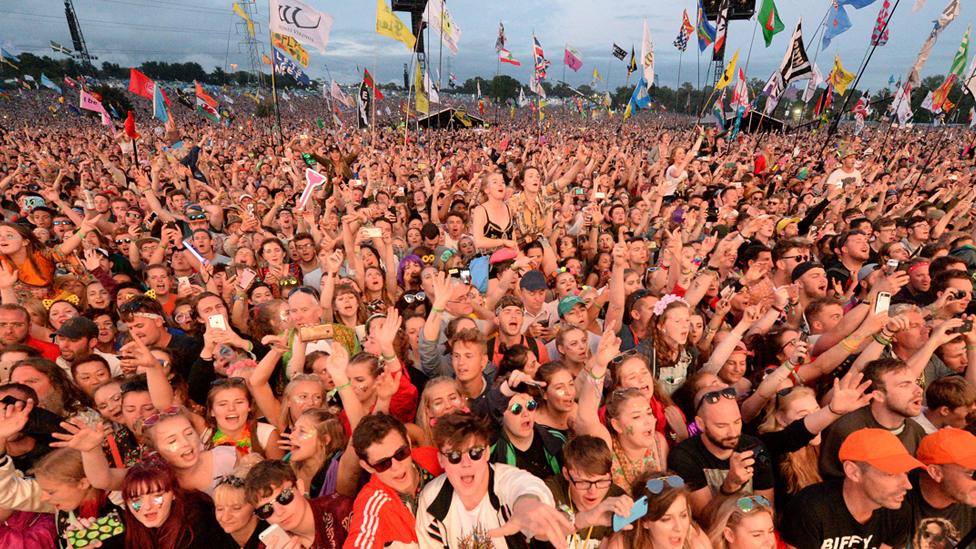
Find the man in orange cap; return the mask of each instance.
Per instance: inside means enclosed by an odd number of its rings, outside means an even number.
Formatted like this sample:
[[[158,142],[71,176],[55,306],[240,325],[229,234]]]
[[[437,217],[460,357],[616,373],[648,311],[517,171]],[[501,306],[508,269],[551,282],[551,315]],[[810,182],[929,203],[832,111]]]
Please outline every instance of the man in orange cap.
[[[844,473],[844,480],[832,480],[809,486],[798,493],[786,508],[780,528],[781,535],[788,545],[799,549],[900,547],[904,545],[909,532],[910,508],[903,504],[911,486],[907,472],[925,466],[909,454],[900,440],[887,429],[865,428],[848,435],[838,451]]]
[[[912,491],[908,499],[913,513],[913,547],[924,547],[941,537],[946,547],[953,546],[976,525],[976,443],[976,436],[962,429],[947,427],[923,437],[916,455],[926,468],[918,477],[917,489]]]

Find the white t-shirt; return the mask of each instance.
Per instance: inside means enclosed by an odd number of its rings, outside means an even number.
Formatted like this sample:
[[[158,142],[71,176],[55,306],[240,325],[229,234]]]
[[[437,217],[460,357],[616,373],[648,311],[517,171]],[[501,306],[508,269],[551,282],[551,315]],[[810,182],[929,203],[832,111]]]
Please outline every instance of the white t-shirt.
[[[861,172],[856,167],[850,172],[845,171],[843,168],[837,168],[827,178],[826,185],[842,186],[847,187],[852,185],[855,186],[860,186],[863,180]]]

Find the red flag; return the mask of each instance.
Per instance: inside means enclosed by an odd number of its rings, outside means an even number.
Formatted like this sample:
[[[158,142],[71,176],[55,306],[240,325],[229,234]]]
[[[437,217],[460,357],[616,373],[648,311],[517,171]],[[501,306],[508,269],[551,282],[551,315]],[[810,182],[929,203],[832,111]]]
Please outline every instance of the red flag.
[[[125,132],[127,136],[134,140],[140,136],[137,132],[135,124],[134,115],[132,111],[128,111],[127,117],[125,121],[124,128]]]
[[[154,93],[155,82],[147,76],[135,68],[130,68],[130,79],[128,91],[152,101]],[[163,90],[163,97],[168,107],[171,107],[170,101]]]
[[[363,82],[369,87],[373,89],[376,100],[382,100],[384,97],[378,88],[376,87],[372,77],[368,71],[369,70],[364,68],[364,77]]]
[[[65,75],[64,78],[64,82],[68,87],[75,88],[77,87],[77,82],[69,77]]]

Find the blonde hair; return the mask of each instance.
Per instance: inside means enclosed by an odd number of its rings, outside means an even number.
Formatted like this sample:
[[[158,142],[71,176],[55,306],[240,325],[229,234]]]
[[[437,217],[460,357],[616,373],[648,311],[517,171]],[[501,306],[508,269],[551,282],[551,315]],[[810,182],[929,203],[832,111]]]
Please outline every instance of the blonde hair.
[[[281,414],[279,418],[282,432],[293,427],[294,423],[291,417],[291,397],[298,383],[303,382],[312,382],[317,384],[322,394],[323,400],[322,405],[325,406],[326,394],[326,389],[320,377],[315,374],[298,374],[293,376],[285,388],[282,394],[282,402],[285,404],[281,406]]]
[[[31,471],[35,477],[42,476],[54,481],[73,485],[86,478],[81,453],[77,450],[66,448],[60,448],[52,451],[40,459]]]
[[[795,494],[805,487],[822,481],[818,466],[820,446],[808,444],[799,450],[784,455],[778,464],[779,469],[786,483],[787,493]],[[816,395],[813,389],[802,386],[796,386],[785,396],[777,396],[771,400],[766,409],[766,419],[758,428],[759,433],[779,432],[787,426],[779,421],[778,413],[785,411],[792,402],[802,397],[807,396],[815,399]]]
[[[773,517],[773,509],[769,506],[763,504],[754,496],[731,496],[722,500],[720,504],[716,507],[712,515],[711,525],[708,531],[708,537],[714,549],[730,549],[724,534],[726,528],[732,528],[738,524],[747,516],[763,511]],[[738,507],[738,501],[743,497],[751,497],[754,507],[748,511],[744,511]]]
[[[432,435],[431,418],[428,410],[431,398],[430,391],[433,387],[444,384],[452,384],[459,395],[463,395],[459,384],[456,379],[446,376],[438,376],[431,379],[425,384],[424,389],[420,396],[418,409],[416,415],[416,425],[420,428],[428,442],[433,440]]]

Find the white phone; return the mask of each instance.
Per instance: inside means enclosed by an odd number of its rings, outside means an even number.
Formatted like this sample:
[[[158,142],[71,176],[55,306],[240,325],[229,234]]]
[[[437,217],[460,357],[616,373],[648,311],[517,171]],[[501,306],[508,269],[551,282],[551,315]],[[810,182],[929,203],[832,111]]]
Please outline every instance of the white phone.
[[[259,540],[266,546],[283,546],[291,541],[291,537],[277,524],[273,524],[259,534]]]
[[[218,314],[213,316],[208,317],[208,325],[212,328],[226,330],[226,324],[224,320],[223,316]]]
[[[887,292],[879,292],[877,295],[874,307],[874,313],[879,314],[888,311],[890,306],[891,294]]]

